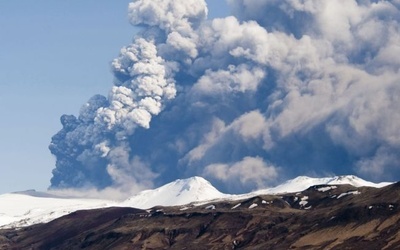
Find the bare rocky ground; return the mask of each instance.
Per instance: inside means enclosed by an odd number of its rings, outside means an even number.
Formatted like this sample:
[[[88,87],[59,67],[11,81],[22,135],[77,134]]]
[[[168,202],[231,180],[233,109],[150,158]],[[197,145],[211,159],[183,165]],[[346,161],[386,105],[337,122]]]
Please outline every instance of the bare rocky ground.
[[[221,201],[197,206],[157,207],[147,211],[131,208],[112,208],[78,211],[45,224],[36,225],[24,228],[0,231],[0,249],[191,249],[324,249],[388,249],[400,249],[400,182],[380,189],[362,187],[356,188],[348,185],[338,186],[314,186],[300,193],[285,194],[280,196],[259,196],[238,201]]]

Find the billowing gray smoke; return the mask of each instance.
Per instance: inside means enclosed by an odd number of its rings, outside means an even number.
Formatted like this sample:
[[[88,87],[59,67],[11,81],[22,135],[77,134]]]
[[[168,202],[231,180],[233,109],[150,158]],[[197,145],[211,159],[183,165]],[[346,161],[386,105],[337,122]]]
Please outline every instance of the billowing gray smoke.
[[[111,186],[128,190],[136,190],[153,187],[178,178],[200,175],[209,179],[223,191],[242,192],[272,184],[276,181],[302,174],[319,175],[354,173],[373,180],[400,178],[400,1],[366,0],[254,0],[228,0],[234,16],[208,21],[206,3],[202,0],[135,0],[129,6],[129,16],[132,24],[142,28],[132,44],[122,49],[119,57],[111,63],[115,79],[108,97],[96,95],[83,106],[78,117],[64,115],[61,119],[63,127],[52,139],[50,149],[57,159],[51,182],[52,188],[95,187],[100,189]]]

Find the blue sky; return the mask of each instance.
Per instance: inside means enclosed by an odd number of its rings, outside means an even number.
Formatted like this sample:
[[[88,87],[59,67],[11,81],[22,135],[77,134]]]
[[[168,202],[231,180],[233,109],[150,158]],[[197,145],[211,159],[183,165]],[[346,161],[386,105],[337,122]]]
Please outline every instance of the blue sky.
[[[59,121],[61,114],[77,114],[81,106],[92,96],[97,93],[106,95],[110,88],[113,76],[110,72],[110,63],[118,54],[120,49],[131,42],[135,29],[128,21],[127,12],[128,0],[111,1],[107,0],[72,0],[68,1],[54,0],[31,1],[27,0],[9,1],[0,1],[0,112],[1,116],[0,129],[0,193],[29,189],[45,190],[50,184],[51,172],[54,167],[54,159],[48,149],[51,137],[62,127]],[[226,14],[226,6],[222,1],[212,0],[210,16],[220,16]]]

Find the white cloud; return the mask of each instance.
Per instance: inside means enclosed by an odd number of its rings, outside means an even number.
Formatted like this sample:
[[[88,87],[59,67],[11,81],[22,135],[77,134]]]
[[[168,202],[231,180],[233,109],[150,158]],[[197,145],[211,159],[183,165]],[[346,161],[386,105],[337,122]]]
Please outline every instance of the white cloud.
[[[254,140],[259,138],[263,136],[265,131],[265,130],[268,126],[267,122],[265,118],[259,111],[260,110],[256,110],[248,113],[246,113],[234,121],[232,123],[229,127],[228,129],[231,129],[237,133],[243,138],[246,140],[252,139]]]
[[[117,86],[113,87],[109,94],[109,99],[111,106],[98,109],[95,121],[101,126],[105,125],[109,130],[119,125],[123,127],[126,134],[132,134],[137,125],[149,129],[151,118],[151,114],[156,115],[160,112],[163,106],[163,101],[174,98],[176,93],[174,81],[171,76],[166,73],[171,71],[166,69],[166,65],[163,59],[157,55],[157,49],[153,42],[139,38],[130,46],[123,49],[119,58],[115,59],[112,65],[115,72],[129,76],[128,80],[124,82],[117,82]]]
[[[192,91],[197,94],[213,95],[228,94],[235,92],[256,91],[261,81],[266,75],[264,71],[260,68],[250,68],[246,65],[240,65],[238,66],[230,65],[227,70],[223,70],[213,71],[208,70],[198,81],[193,87]]]
[[[208,177],[214,178],[224,182],[230,185],[235,185],[239,184],[243,186],[250,186],[254,188],[262,188],[267,186],[271,182],[278,177],[278,169],[274,166],[266,163],[262,158],[258,157],[244,157],[241,161],[230,164],[212,164],[205,167],[203,174]]]
[[[208,10],[204,0],[154,0],[150,1],[146,0],[136,0],[129,4],[129,16],[132,24],[136,25],[140,24],[144,24],[152,26],[157,26],[164,30],[169,31],[167,32],[176,31],[188,34],[192,32],[191,24],[192,25],[200,22],[206,18]]]

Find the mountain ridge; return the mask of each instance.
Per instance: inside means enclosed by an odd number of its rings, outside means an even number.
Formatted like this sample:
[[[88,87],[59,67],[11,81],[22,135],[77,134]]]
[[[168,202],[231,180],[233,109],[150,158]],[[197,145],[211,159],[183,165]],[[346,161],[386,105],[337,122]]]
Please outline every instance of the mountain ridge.
[[[140,209],[149,209],[156,206],[180,206],[193,203],[198,206],[205,203],[213,201],[231,200],[231,201],[254,197],[260,195],[268,195],[299,192],[304,190],[311,186],[318,185],[338,185],[349,184],[355,186],[359,186],[382,187],[391,183],[375,183],[369,182],[355,176],[341,176],[321,178],[313,178],[304,176],[300,176],[275,187],[238,195],[228,194],[224,194],[211,185],[211,183],[202,177],[196,176],[185,179],[179,179],[155,189],[149,190],[145,190],[121,202],[108,200],[75,198],[54,196],[50,193],[42,192],[35,192],[31,190],[26,191],[0,195],[0,204],[5,204],[0,207],[0,228],[7,228],[28,226],[39,223],[44,223],[73,212],[84,209],[93,209],[109,207],[132,207]]]

